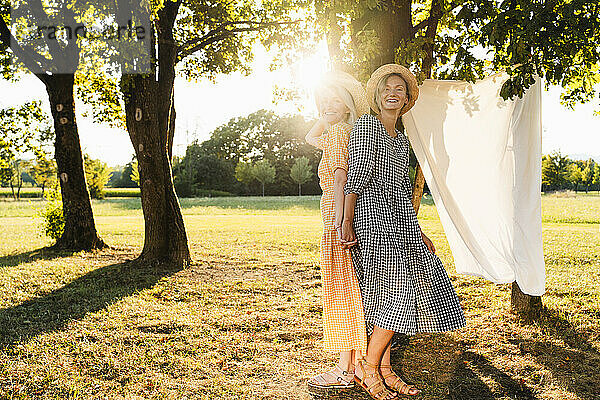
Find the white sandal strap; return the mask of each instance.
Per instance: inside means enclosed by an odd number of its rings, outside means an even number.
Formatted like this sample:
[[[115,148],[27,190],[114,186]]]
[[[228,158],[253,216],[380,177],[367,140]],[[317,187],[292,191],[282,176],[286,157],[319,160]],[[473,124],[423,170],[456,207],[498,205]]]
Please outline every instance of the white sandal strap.
[[[354,374],[350,374],[348,371],[342,370],[337,364],[332,370],[326,371],[311,378],[308,382],[312,381],[318,385],[323,386],[349,386],[353,385],[354,381],[353,380]],[[336,383],[331,380],[325,378],[335,378]]]

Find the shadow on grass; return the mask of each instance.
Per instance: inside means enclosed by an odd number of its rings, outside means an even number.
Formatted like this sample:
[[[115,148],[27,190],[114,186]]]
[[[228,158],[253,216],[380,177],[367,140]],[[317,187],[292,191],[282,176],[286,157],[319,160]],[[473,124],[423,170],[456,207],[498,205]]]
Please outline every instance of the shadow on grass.
[[[72,256],[75,252],[65,251],[58,251],[49,246],[42,248],[18,254],[8,255],[0,257],[0,269],[7,267],[14,267],[24,263],[34,262],[40,260],[52,260],[54,259]]]
[[[89,313],[103,309],[110,304],[134,293],[152,286],[163,277],[173,274],[179,270],[171,267],[143,264],[136,261],[127,261],[106,266],[96,269],[60,288],[40,297],[29,300],[21,304],[0,310],[0,346],[12,346],[43,333],[59,330],[72,320],[79,320]]]
[[[396,343],[392,352],[392,363],[394,370],[400,374],[407,383],[412,384],[421,389],[425,398],[440,399],[464,400],[468,399],[487,400],[506,398],[525,400],[532,400],[536,399],[533,389],[501,370],[495,367],[492,362],[482,355],[469,350],[465,350],[466,343],[457,341],[448,334],[428,334],[410,338],[406,337],[395,337]],[[367,399],[371,398],[362,390],[358,388],[340,393],[329,391],[328,395],[317,396],[313,395],[313,399]],[[398,398],[408,398],[411,396],[401,396]]]
[[[487,399],[506,398],[507,396],[512,399],[536,399],[533,390],[524,383],[512,377],[503,371],[495,367],[491,361],[480,354],[470,351],[464,351],[460,358],[462,362],[459,363],[449,384],[449,397],[452,399]],[[495,384],[496,389],[494,394],[482,378],[488,381],[492,380]]]
[[[469,350],[464,350],[468,343],[457,341],[449,334],[425,334],[399,340],[392,353],[392,362],[395,370],[407,376],[405,381],[414,385],[423,390],[423,394],[428,398],[465,400],[466,399],[489,400],[501,398],[521,399],[525,400],[536,399],[533,390],[508,374],[494,366],[492,362],[482,355]]]
[[[539,322],[542,329],[550,336],[563,342],[564,346],[546,340],[514,339],[512,344],[517,344],[522,354],[530,354],[541,364],[551,371],[554,378],[558,380],[573,393],[577,394],[581,399],[600,399],[600,353],[590,344],[590,334],[578,330],[566,319],[554,310],[544,307],[542,311],[542,317]]]

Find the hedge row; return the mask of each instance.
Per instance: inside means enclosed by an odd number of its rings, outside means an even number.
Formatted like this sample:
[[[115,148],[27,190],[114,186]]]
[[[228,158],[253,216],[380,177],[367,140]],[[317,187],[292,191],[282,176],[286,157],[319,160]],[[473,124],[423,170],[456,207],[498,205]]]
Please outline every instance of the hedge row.
[[[105,198],[126,197],[140,197],[140,188],[104,188]],[[208,190],[200,189],[195,191],[195,197],[225,197],[234,196],[231,193],[217,190]],[[20,198],[41,198],[41,189],[37,188],[22,188],[20,194]],[[12,198],[13,196],[10,188],[0,188],[0,198]]]

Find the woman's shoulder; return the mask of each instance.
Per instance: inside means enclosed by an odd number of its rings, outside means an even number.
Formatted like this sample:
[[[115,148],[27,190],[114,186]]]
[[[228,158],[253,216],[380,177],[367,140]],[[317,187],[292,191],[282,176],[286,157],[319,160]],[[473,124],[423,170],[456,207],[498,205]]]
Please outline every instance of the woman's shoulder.
[[[329,145],[333,145],[337,143],[347,143],[349,137],[352,130],[352,126],[345,122],[339,122],[327,128],[327,141]]]
[[[379,138],[384,130],[383,126],[376,116],[369,114],[363,114],[354,124],[352,132],[355,134],[365,135],[374,138]]]
[[[373,115],[369,114],[364,114],[358,118],[354,125],[355,129],[358,127],[364,129],[368,129],[374,132],[377,132],[381,130],[383,126],[377,117]]]
[[[345,122],[338,122],[328,128],[329,133],[333,135],[338,134],[349,134],[352,129],[352,125],[349,124]]]
[[[356,120],[355,125],[360,123],[361,124],[366,124],[373,123],[377,121],[377,117],[373,115],[367,113],[362,115]]]

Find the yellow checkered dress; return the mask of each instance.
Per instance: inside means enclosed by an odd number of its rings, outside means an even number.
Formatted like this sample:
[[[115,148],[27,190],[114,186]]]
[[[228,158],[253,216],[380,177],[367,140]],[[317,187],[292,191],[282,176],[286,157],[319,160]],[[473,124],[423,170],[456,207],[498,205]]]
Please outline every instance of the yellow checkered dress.
[[[332,126],[320,137],[318,145],[324,152],[318,169],[318,174],[323,194],[321,198],[320,207],[324,226],[324,230],[321,242],[321,268],[323,296],[324,349],[332,351],[339,351],[358,350],[366,354],[367,341],[364,315],[360,289],[352,262],[350,251],[341,247],[334,225],[334,172],[338,167],[348,171],[348,143],[351,126],[341,122]]]

